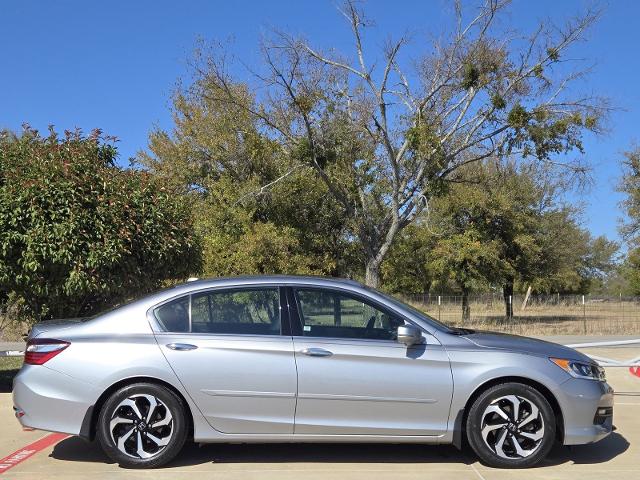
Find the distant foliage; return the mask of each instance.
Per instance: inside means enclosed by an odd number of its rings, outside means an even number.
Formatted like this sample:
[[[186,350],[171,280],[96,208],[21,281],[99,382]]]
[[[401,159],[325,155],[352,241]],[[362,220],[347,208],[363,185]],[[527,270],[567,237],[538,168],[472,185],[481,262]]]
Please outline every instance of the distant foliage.
[[[315,274],[347,277],[361,265],[361,260],[353,261],[359,245],[348,236],[348,224],[344,212],[328,193],[326,186],[315,177],[311,168],[290,168],[288,155],[274,142],[262,135],[256,123],[244,109],[211,100],[220,94],[215,86],[204,80],[175,93],[173,99],[174,128],[172,132],[157,130],[150,133],[148,153],[139,153],[138,162],[181,194],[189,198],[193,209],[194,226],[202,243],[202,276],[224,276],[246,274]]]
[[[624,153],[624,159],[623,163],[624,173],[617,190],[626,195],[621,203],[626,215],[620,226],[620,232],[624,239],[628,242],[629,250],[620,271],[622,277],[625,281],[624,289],[627,294],[640,295],[640,146]]]
[[[405,228],[401,235],[396,241],[382,267],[383,286],[385,290],[403,295],[422,294],[430,291],[434,278],[433,269],[430,263],[433,256],[433,251],[437,238],[427,221],[421,220]]]
[[[636,246],[640,245],[640,147],[637,147],[632,150],[624,153],[623,166],[624,170],[622,179],[617,189],[626,196],[621,204],[626,214],[625,220],[620,227],[620,231],[624,238]]]
[[[518,290],[526,290],[530,285],[535,293],[586,293],[602,284],[615,269],[619,245],[602,237],[594,237],[579,225],[580,211],[558,200],[572,184],[571,178],[554,169],[542,168],[536,163],[520,164],[488,161],[460,169],[457,181],[451,184],[446,193],[430,203],[430,214],[406,229],[395,244],[383,268],[385,284],[398,293],[423,293],[432,289],[438,292],[454,292],[462,296],[463,316],[469,317],[467,298],[472,292],[487,291],[496,287],[502,287],[507,317],[512,315],[510,299]],[[408,287],[412,284],[426,287],[420,292]]]
[[[36,319],[88,315],[101,308],[158,287],[164,279],[185,278],[199,266],[199,247],[194,239],[191,216],[183,198],[169,193],[157,179],[145,172],[122,169],[115,165],[116,149],[111,138],[103,137],[98,130],[85,137],[79,132],[66,132],[61,138],[51,129],[46,138],[27,126],[21,136],[3,135],[0,139],[0,291],[11,292],[22,298],[29,313]]]
[[[323,186],[323,205],[334,205],[335,217],[345,220],[325,238],[338,239],[333,245],[342,246],[346,238],[356,249],[367,286],[380,286],[383,263],[402,230],[420,219],[426,204],[440,196],[459,168],[493,157],[504,160],[514,155],[546,165],[557,163],[557,155],[583,151],[583,135],[601,132],[609,111],[609,101],[596,95],[584,95],[572,85],[588,73],[570,50],[598,20],[600,11],[589,8],[557,29],[545,21],[531,32],[511,31],[507,1],[456,2],[454,13],[429,39],[418,43],[408,35],[396,36],[391,31],[381,49],[370,49],[369,33],[373,24],[357,0],[346,0],[340,8],[353,42],[345,53],[330,38],[324,49],[305,38],[279,29],[265,34],[257,47],[258,65],[241,63],[229,43],[201,43],[192,62],[191,81],[176,100],[175,133],[158,132],[150,139],[152,155],[142,161],[156,171],[198,180],[204,174],[216,176],[221,164],[233,176],[247,171],[259,158],[278,168],[252,176],[262,197],[283,192],[274,186],[296,180],[303,171]],[[584,175],[585,164],[568,161],[567,168]],[[319,235],[328,231],[307,221]],[[298,239],[309,245],[309,236],[297,234]],[[410,43],[416,46],[412,55],[408,50]],[[315,244],[328,252],[326,244]],[[300,232],[294,224],[292,233]]]

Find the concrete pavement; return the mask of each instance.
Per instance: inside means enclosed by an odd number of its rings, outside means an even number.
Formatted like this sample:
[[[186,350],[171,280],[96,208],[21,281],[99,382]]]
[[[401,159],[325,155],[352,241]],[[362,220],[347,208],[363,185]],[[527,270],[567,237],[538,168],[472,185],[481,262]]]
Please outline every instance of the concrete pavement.
[[[192,478],[195,474],[217,479],[325,479],[329,478],[350,479],[420,479],[436,477],[440,480],[496,480],[513,478],[514,471],[492,469],[479,464],[472,455],[458,452],[455,448],[447,446],[432,447],[417,445],[340,445],[336,444],[210,445],[202,447],[187,445],[177,460],[165,468],[152,471],[139,471],[125,470],[109,462],[96,444],[88,444],[77,438],[68,438],[5,473],[3,477],[16,479],[47,478],[165,478],[170,479]],[[518,477],[527,480],[542,479],[575,480],[578,476],[581,480],[610,478],[615,475],[616,480],[637,480],[640,476],[638,465],[640,458],[640,423],[636,414],[640,402],[636,401],[621,403],[616,408],[616,420],[619,430],[598,444],[576,447],[556,447],[542,467],[517,472]],[[20,433],[15,436],[25,444],[30,442],[35,433]],[[8,445],[4,441],[0,443],[3,449]],[[2,404],[6,403],[6,395],[2,396]]]
[[[70,437],[48,448],[3,474],[1,478],[13,479],[136,478],[183,479],[199,475],[222,480],[252,479],[309,480],[334,478],[345,479],[423,479],[436,477],[440,480],[505,480],[513,478],[514,471],[491,469],[480,464],[470,452],[460,453],[452,446],[336,444],[276,444],[260,445],[242,444],[206,445],[202,447],[192,444],[187,445],[179,457],[166,468],[150,471],[137,471],[121,469],[106,458],[96,443],[87,443],[78,438]],[[588,480],[614,477],[618,480],[639,480],[640,473],[640,378],[633,376],[624,368],[607,369],[610,382],[618,391],[637,392],[616,397],[615,423],[619,430],[597,444],[574,447],[557,446],[542,467],[517,472],[518,478],[526,480],[548,479],[567,480]],[[22,432],[12,413],[10,394],[0,394],[0,458],[44,436],[45,432]]]
[[[25,347],[25,343],[23,342],[0,342],[0,352],[7,351],[24,351]]]

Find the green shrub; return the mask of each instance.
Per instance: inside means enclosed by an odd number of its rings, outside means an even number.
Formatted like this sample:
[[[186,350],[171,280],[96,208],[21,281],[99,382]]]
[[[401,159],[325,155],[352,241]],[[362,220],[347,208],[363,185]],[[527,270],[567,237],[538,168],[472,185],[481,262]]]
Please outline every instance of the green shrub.
[[[120,168],[114,161],[117,153],[113,138],[102,136],[98,130],[85,137],[81,132],[66,132],[61,138],[51,129],[47,137],[26,126],[20,137],[5,135],[0,139],[0,291],[12,292],[24,301],[25,312],[35,320],[54,317],[82,316],[157,287],[163,280],[185,278],[199,266],[199,248],[194,237],[190,212],[183,196],[174,195],[148,172]]]

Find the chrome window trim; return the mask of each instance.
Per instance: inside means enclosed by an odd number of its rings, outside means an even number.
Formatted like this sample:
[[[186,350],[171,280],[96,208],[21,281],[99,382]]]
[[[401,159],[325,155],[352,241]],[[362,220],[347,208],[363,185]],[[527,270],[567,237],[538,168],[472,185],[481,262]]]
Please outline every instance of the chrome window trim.
[[[319,337],[301,336],[297,335],[292,337],[294,342],[303,343],[301,342],[322,344],[323,343],[348,345],[351,344],[361,346],[397,347],[406,350],[412,348],[419,348],[425,345],[442,345],[434,336],[418,326],[422,332],[425,343],[413,345],[409,347],[395,340],[383,339],[364,339],[354,338],[332,337]]]
[[[190,293],[189,296],[188,318],[189,333],[192,333],[193,330],[192,325],[192,308],[193,294]]]
[[[411,318],[411,311],[408,316],[404,310],[399,310],[397,305],[393,304],[390,305],[384,301],[384,296],[381,300],[376,297],[376,292],[372,292],[368,289],[359,285],[354,285],[360,289],[355,288],[351,288],[338,284],[333,284],[328,285],[322,284],[303,283],[298,281],[290,281],[283,285],[292,289],[301,288],[315,288],[329,290],[334,290],[357,296],[366,298],[383,309],[390,310],[410,324],[415,326],[424,332],[435,338],[434,331],[445,332],[425,319],[415,319]],[[320,338],[329,338],[327,337],[317,337]]]
[[[423,326],[419,324],[394,308],[384,304],[376,299],[353,290],[336,286],[330,286],[303,284],[287,284],[292,289],[296,305],[293,307],[297,309],[299,318],[302,314],[296,291],[298,289],[313,289],[327,291],[336,291],[368,304],[380,311],[393,313],[396,317],[417,328],[423,333],[424,340],[433,339],[439,344],[434,335]],[[341,341],[374,342],[378,344],[383,343],[387,346],[389,344],[397,345],[405,349],[408,348],[395,340],[387,339],[370,339],[358,338],[336,337],[325,337],[307,336],[303,335],[293,335],[294,342],[296,338],[319,342],[325,340]],[[301,323],[303,318],[300,318]]]
[[[414,319],[411,313],[399,309],[397,305],[385,302],[383,296],[381,300],[375,296],[375,292],[371,294],[358,283],[343,285],[336,283],[326,284],[322,282],[301,281],[297,279],[288,279],[282,280],[278,279],[273,281],[257,282],[252,281],[245,283],[241,282],[202,286],[193,285],[191,290],[176,292],[172,295],[148,307],[146,311],[147,320],[154,334],[169,333],[165,331],[157,321],[153,312],[158,307],[184,296],[197,294],[202,292],[209,291],[245,288],[300,288],[313,288],[328,289],[365,297],[384,308],[392,311],[412,325],[416,326],[432,338],[436,338],[435,332],[445,332],[436,326],[423,319],[418,318]],[[304,337],[308,338],[330,338],[328,337]],[[289,310],[296,306],[287,305]],[[281,310],[281,324],[283,314]],[[273,335],[267,336],[273,338]]]
[[[180,293],[155,304],[147,309],[146,316],[154,335],[161,335],[208,336],[206,337],[223,335],[227,337],[231,337],[240,336],[244,338],[249,337],[262,337],[267,338],[282,337],[283,312],[281,308],[278,309],[280,319],[280,334],[274,335],[247,334],[192,332],[191,306],[193,296],[205,292],[233,290],[258,290],[275,289],[280,296],[280,289],[282,285],[273,283],[263,284],[242,284],[204,287],[190,291]],[[156,310],[166,304],[185,297],[189,297],[189,308],[188,312],[189,320],[189,332],[173,332],[165,330],[156,317],[155,312]]]

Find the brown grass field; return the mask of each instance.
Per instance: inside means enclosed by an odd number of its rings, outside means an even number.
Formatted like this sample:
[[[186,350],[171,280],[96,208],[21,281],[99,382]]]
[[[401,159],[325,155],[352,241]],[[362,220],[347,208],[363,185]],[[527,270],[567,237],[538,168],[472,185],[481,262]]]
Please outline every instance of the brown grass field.
[[[404,299],[413,306],[446,324],[454,326],[528,335],[627,335],[640,334],[640,299],[628,300],[590,299],[586,298],[583,305],[581,296],[559,298],[548,297],[543,300],[534,298],[522,309],[522,297],[513,300],[514,317],[510,319],[505,318],[505,306],[500,297],[471,299],[471,318],[467,321],[463,321],[460,297],[441,297],[440,306],[436,295],[429,298],[413,297]]]
[[[438,295],[414,295],[401,298],[409,304],[448,325],[477,329],[488,330],[527,335],[631,335],[640,334],[640,298],[630,298],[626,299],[585,297],[584,304],[580,295],[559,297],[555,296],[532,297],[526,307],[522,309],[523,296],[516,296],[513,300],[514,317],[508,320],[505,316],[505,308],[501,295],[479,295],[470,298],[471,316],[468,321],[462,321],[461,297],[442,296],[438,305]],[[17,341],[29,330],[27,325],[3,325],[0,317],[0,341]]]

